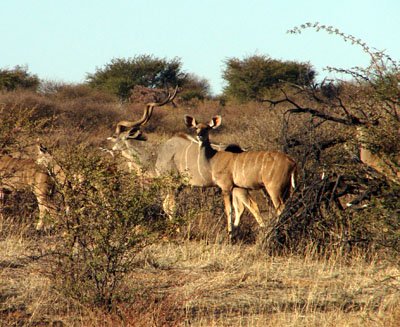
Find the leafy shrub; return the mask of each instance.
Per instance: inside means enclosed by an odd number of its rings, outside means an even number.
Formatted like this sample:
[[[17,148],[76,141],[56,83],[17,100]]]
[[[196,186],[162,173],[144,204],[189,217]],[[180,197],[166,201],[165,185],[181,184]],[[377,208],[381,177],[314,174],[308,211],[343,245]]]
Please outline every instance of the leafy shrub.
[[[112,123],[120,120],[121,110],[116,97],[106,92],[92,88],[87,85],[81,84],[76,85],[63,85],[54,93],[47,97],[55,103],[57,110],[57,117],[56,124],[61,127],[70,129],[75,128],[81,133],[99,133],[103,132],[104,136],[111,132]],[[67,131],[62,134],[69,135],[74,134]]]
[[[1,117],[0,122],[0,154],[9,153],[20,150],[28,145],[32,144],[32,138],[38,135],[42,131],[44,126],[49,122],[50,117],[43,117],[40,112],[39,107],[39,103],[33,105],[11,101],[6,101],[0,104],[0,113]]]
[[[88,74],[87,79],[89,85],[95,88],[99,88],[117,96],[122,100],[126,100],[129,98],[131,89],[136,85],[140,85],[151,88],[162,88],[166,85],[180,85],[183,77],[181,73],[182,62],[177,58],[170,60],[156,58],[148,55],[142,55],[127,59],[121,58],[112,59],[110,63],[106,64],[104,68],[98,68],[96,72],[92,74]]]
[[[156,222],[161,215],[159,194],[161,182],[144,183],[138,178],[119,172],[116,168],[115,162],[99,156],[88,149],[80,148],[69,154],[66,165],[71,186],[67,188],[60,187],[67,213],[55,222],[55,228],[60,236],[55,252],[55,258],[52,273],[57,288],[68,296],[88,304],[103,306],[111,310],[114,302],[130,296],[120,288],[125,275],[134,268],[132,264],[136,254],[157,235],[156,233],[161,227]]]
[[[228,83],[224,90],[224,94],[240,101],[259,100],[263,98],[265,94],[269,90],[280,86],[287,82],[302,85],[308,85],[313,82],[315,72],[309,63],[299,63],[291,61],[282,61],[270,58],[263,55],[253,55],[242,60],[237,58],[230,58],[225,61],[226,68],[223,72],[223,79]]]
[[[209,83],[206,79],[202,79],[197,76],[193,74],[186,74],[183,85],[182,90],[179,94],[180,99],[181,99],[185,102],[189,102],[194,99],[203,100],[210,97],[210,87]]]
[[[33,143],[39,138],[48,146],[58,143],[79,143],[88,138],[94,143],[111,135],[114,123],[122,119],[123,112],[115,97],[102,91],[92,89],[86,85],[59,85],[49,93],[38,93],[27,90],[0,93],[0,109],[2,116],[0,123],[5,126],[0,130],[0,144],[3,148],[8,147],[12,142],[20,148]]]
[[[20,66],[16,66],[12,69],[0,69],[0,90],[11,91],[21,88],[24,89],[31,89],[36,90],[40,83],[39,78],[35,75],[30,74],[27,67]]]

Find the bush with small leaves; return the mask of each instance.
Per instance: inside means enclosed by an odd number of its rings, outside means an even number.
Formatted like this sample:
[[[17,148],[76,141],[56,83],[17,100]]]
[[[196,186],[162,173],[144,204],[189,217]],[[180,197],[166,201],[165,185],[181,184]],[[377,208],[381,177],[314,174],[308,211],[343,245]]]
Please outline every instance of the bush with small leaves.
[[[24,89],[30,89],[35,90],[39,87],[40,81],[38,77],[28,72],[28,68],[21,66],[16,66],[12,69],[0,69],[0,90],[11,91],[21,88]]]
[[[67,295],[84,303],[99,305],[111,310],[115,301],[129,295],[125,294],[121,286],[125,275],[134,268],[132,263],[137,253],[154,239],[162,229],[165,219],[161,210],[160,188],[166,183],[159,180],[147,182],[140,178],[118,171],[116,164],[112,159],[103,158],[88,149],[81,148],[68,155],[68,161],[65,165],[69,181],[69,187],[58,186],[61,191],[66,214],[59,217],[54,223],[54,228],[60,237],[55,248],[52,272],[56,287]]]

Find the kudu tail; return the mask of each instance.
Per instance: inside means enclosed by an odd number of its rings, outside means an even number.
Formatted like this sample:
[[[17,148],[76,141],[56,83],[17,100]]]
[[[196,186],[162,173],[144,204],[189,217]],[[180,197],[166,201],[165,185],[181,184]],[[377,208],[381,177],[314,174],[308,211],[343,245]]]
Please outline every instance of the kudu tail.
[[[296,190],[296,181],[297,173],[297,169],[294,169],[291,174],[291,184],[293,191]]]

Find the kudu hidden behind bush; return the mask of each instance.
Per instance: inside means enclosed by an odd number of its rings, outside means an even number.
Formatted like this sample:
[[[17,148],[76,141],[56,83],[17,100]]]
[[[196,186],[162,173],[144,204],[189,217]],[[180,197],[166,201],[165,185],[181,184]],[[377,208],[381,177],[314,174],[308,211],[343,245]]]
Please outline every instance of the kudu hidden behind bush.
[[[35,229],[40,230],[45,229],[45,218],[47,215],[55,217],[57,207],[53,200],[56,185],[65,185],[67,182],[66,176],[62,168],[43,146],[38,144],[37,147],[37,159],[31,159],[16,158],[7,155],[0,158],[0,201],[4,202],[6,192],[10,192],[20,190],[29,190],[34,194],[37,200],[39,212],[39,218]]]
[[[388,179],[397,184],[400,184],[400,154],[393,155],[393,158],[388,158],[388,156],[381,152],[379,153],[375,153],[368,148],[369,145],[368,140],[368,134],[365,126],[358,126],[356,129],[356,138],[359,143],[359,155],[361,162],[376,170],[377,171]],[[400,128],[398,133],[400,138]]]

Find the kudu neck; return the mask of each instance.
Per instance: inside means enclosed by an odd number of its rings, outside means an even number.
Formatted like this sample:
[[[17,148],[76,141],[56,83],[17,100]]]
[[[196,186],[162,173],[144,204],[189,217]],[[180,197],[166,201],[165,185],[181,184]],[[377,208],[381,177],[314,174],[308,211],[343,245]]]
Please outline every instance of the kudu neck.
[[[211,145],[209,138],[207,138],[201,141],[199,139],[199,142],[200,152],[204,154],[207,159],[209,159],[213,157],[217,152]]]

